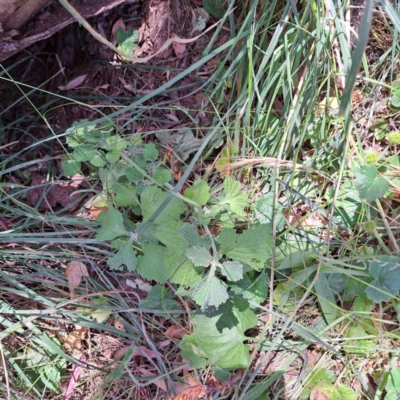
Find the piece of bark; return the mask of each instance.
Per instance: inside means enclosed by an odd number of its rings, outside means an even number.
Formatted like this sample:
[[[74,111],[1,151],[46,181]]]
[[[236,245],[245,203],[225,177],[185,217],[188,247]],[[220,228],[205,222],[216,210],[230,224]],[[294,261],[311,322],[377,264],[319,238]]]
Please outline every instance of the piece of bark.
[[[26,23],[30,20],[47,4],[52,0],[0,0],[0,23],[4,32],[13,29],[19,29]]]

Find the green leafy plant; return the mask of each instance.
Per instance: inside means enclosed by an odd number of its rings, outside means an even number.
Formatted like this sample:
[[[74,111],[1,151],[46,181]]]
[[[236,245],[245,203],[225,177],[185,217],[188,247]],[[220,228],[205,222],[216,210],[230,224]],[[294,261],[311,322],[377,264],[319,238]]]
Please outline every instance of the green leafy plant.
[[[393,83],[392,92],[391,102],[394,107],[400,107],[400,81],[398,80]]]
[[[389,188],[389,184],[386,179],[378,175],[378,171],[375,165],[364,165],[363,167],[355,172],[356,178],[355,182],[355,186],[359,191],[361,198],[365,199],[370,202],[372,202],[381,197],[383,197]]]
[[[66,360],[56,354],[52,354],[38,347],[30,346],[14,355],[17,359],[17,363],[23,372],[37,389],[47,388],[52,390],[57,393],[59,393],[59,386],[61,378],[64,376],[67,364]],[[57,344],[61,349],[60,343],[57,340],[53,339],[53,342]]]
[[[121,28],[119,28],[116,33],[116,37],[118,45],[117,46],[118,49],[128,56],[132,56],[134,50],[138,47],[137,43],[139,39],[139,31],[135,29],[131,28],[125,31]]]
[[[387,381],[385,389],[387,393],[385,398],[388,400],[395,400],[399,398],[400,394],[400,368],[398,367],[392,370]]]
[[[222,18],[227,10],[227,6],[225,1],[223,0],[202,0],[203,8],[211,15],[216,18]]]
[[[156,304],[166,309],[179,308],[167,292],[161,304],[154,299],[167,281],[176,285],[178,294],[191,298],[200,308],[192,317],[194,330],[193,337],[185,339],[182,350],[193,364],[198,363],[198,354],[193,349],[193,345],[200,350],[203,362],[210,363],[222,368],[235,368],[248,365],[250,361],[248,347],[242,343],[246,340],[245,331],[257,324],[257,319],[247,300],[262,302],[266,298],[266,275],[262,272],[269,258],[273,243],[269,221],[263,217],[263,223],[239,231],[235,226],[235,221],[244,221],[250,202],[240,183],[229,177],[224,178],[223,189],[219,198],[211,198],[208,183],[198,179],[180,196],[175,196],[169,201],[168,185],[172,178],[171,172],[159,161],[159,152],[154,143],[143,144],[138,140],[132,147],[109,127],[84,126],[84,121],[73,126],[67,142],[74,150],[69,161],[84,162],[99,175],[108,203],[108,209],[99,215],[98,222],[102,225],[97,229],[96,240],[110,242],[116,253],[107,260],[109,269],[119,271],[137,271],[141,277],[161,284],[150,291],[148,299],[139,306],[151,308]],[[216,236],[212,235],[207,225],[211,222],[222,224],[222,231]],[[126,216],[128,211],[136,217],[136,223]],[[235,356],[225,354],[228,346]]]

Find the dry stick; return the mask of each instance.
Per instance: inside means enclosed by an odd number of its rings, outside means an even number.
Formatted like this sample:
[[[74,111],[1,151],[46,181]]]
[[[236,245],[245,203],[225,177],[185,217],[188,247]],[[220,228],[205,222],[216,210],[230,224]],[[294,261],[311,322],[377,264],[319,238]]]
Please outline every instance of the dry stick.
[[[218,21],[214,24],[208,28],[201,34],[193,38],[189,39],[185,39],[177,37],[173,37],[167,40],[159,50],[154,54],[150,56],[142,58],[133,57],[121,51],[115,46],[100,34],[92,28],[92,27],[80,13],[66,0],[58,0],[61,4],[83,27],[87,29],[92,36],[97,40],[111,49],[121,56],[123,59],[127,59],[133,63],[145,63],[151,59],[164,51],[174,42],[183,44],[187,44],[191,43],[195,41],[218,25],[221,21]]]

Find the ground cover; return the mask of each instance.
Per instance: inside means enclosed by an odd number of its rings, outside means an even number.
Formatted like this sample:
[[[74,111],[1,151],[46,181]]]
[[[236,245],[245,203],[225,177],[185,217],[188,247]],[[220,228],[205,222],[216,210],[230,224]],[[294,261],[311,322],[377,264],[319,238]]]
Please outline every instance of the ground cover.
[[[400,386],[398,354],[399,298],[399,129],[400,89],[398,51],[399,14],[392,3],[354,2],[246,2],[238,4],[204,0],[200,2],[151,2],[118,5],[113,11],[89,21],[89,32],[103,36],[97,40],[76,23],[59,32],[57,36],[1,64],[1,193],[0,350],[3,374],[0,391],[4,398],[161,399],[397,399]]]

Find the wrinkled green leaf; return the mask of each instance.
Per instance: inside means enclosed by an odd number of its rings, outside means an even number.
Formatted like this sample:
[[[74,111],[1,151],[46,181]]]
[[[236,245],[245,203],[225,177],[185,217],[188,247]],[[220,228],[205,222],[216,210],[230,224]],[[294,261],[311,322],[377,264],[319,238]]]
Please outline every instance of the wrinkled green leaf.
[[[226,1],[222,0],[202,0],[202,4],[204,9],[211,15],[216,18],[219,19],[223,17],[227,9],[227,5]]]
[[[226,287],[226,284],[214,276],[207,276],[201,280],[193,290],[192,299],[199,305],[204,309],[210,306],[214,306],[218,308],[219,306],[227,301],[229,297]]]
[[[185,223],[182,227],[178,229],[179,234],[180,234],[189,247],[196,246],[202,246],[206,248],[207,250],[210,248],[211,244],[211,239],[207,236],[199,236],[197,232],[197,230],[195,226],[191,224]]]
[[[81,163],[76,161],[77,160],[70,159],[66,158],[68,159],[63,159],[61,162],[61,166],[64,174],[67,176],[72,176],[81,172]]]
[[[236,261],[239,261],[247,264],[253,268],[258,270],[263,268],[269,257],[270,251],[272,249],[273,243],[270,225],[257,225],[246,230],[242,234],[238,234],[232,229],[223,230],[217,239],[221,246],[221,252]]]
[[[91,303],[95,306],[98,306],[98,308],[90,308],[89,311],[88,316],[98,322],[103,323],[108,319],[112,312],[108,307],[110,307],[110,305],[106,297],[101,296],[94,299],[93,303]]]
[[[42,348],[27,346],[22,352],[18,352],[15,361],[36,388],[41,389],[47,388],[59,394],[59,388],[61,377],[65,375],[66,367],[66,361],[58,356],[57,354],[52,354]],[[56,339],[52,339],[54,344],[61,349],[60,342]]]
[[[115,194],[114,201],[117,206],[122,207],[134,206],[138,206],[139,202],[138,198],[136,194],[136,188],[133,186],[129,186],[119,183],[117,183],[112,186],[112,189]]]
[[[212,258],[209,252],[202,246],[194,246],[190,248],[189,248],[186,254],[186,255],[193,263],[196,266],[208,267],[210,264],[212,260]]]
[[[110,241],[117,238],[121,236],[128,236],[128,232],[124,228],[122,215],[119,211],[114,209],[110,204],[108,209],[103,220],[102,225],[98,230],[95,238],[99,241]]]
[[[255,303],[258,305],[262,303],[266,299],[268,292],[268,279],[266,274],[262,272],[254,281],[251,281],[246,273],[241,280],[231,284],[231,290],[236,294],[241,296],[250,302]],[[250,307],[254,308],[255,307],[250,303]]]
[[[196,340],[193,335],[187,335],[182,338],[181,344],[180,342],[181,354],[182,358],[188,361],[193,368],[200,369],[204,369],[207,364],[207,356],[197,345]]]
[[[96,148],[93,145],[89,144],[81,144],[75,148],[73,152],[73,156],[76,161],[81,162],[89,161],[94,158],[97,152]]]
[[[206,204],[210,198],[210,188],[206,182],[202,180],[196,180],[192,186],[192,187],[186,189],[184,193],[185,197],[191,200],[196,201],[199,206],[202,206]]]
[[[157,210],[168,196],[168,193],[161,190],[161,189],[154,186],[150,186],[145,188],[141,194],[141,202],[143,209],[143,218],[144,222],[150,219]],[[175,197],[154,221],[157,225],[161,225],[168,222],[173,221],[179,220],[180,215],[185,211],[186,207],[182,200]]]
[[[244,209],[248,206],[249,202],[248,196],[242,192],[242,188],[241,184],[230,177],[226,177],[224,181],[225,198],[221,203],[228,203],[232,211],[240,217],[244,218]]]
[[[121,246],[116,254],[112,257],[108,259],[108,265],[111,270],[122,271],[124,264],[129,271],[133,271],[136,269],[137,261],[136,255],[133,248],[132,241],[128,240]]]
[[[358,400],[358,394],[354,390],[349,387],[342,384],[335,385],[323,381],[317,384],[312,388],[310,396],[310,400],[322,400],[320,399],[329,400]]]
[[[143,158],[147,161],[153,161],[157,159],[158,157],[158,151],[156,148],[154,143],[150,142],[145,145],[143,151]]]
[[[206,354],[210,363],[221,368],[233,369],[247,367],[250,363],[249,345],[242,343],[246,340],[245,331],[255,326],[258,321],[257,316],[248,307],[247,303],[235,297],[220,307],[215,315],[199,311],[194,314],[191,319],[194,331],[193,335],[199,348]],[[233,314],[235,320],[235,324],[228,327],[220,326],[220,321],[225,313]]]
[[[275,212],[273,207],[274,203],[274,193],[270,192],[261,196],[255,203],[255,218],[262,224],[272,224],[274,215],[277,221],[277,229],[278,231],[282,230],[285,224],[285,217],[283,213],[283,208],[282,204],[278,202]]]
[[[400,107],[400,83],[399,81],[395,81],[397,82],[394,82],[392,92],[391,102],[394,107]]]
[[[105,157],[108,162],[112,164],[116,163],[120,158],[120,151],[115,149],[112,150],[106,153]]]
[[[365,294],[357,298],[354,301],[351,311],[355,312],[356,314],[353,324],[359,326],[369,334],[378,336],[379,332],[375,325],[370,317],[371,310],[374,304],[372,300],[368,299]]]
[[[130,167],[125,170],[126,177],[133,183],[136,183],[142,179],[143,179],[143,175],[137,170],[133,168]]]
[[[142,246],[143,255],[138,256],[137,270],[141,277],[145,278],[149,280],[153,280],[159,283],[164,283],[168,277],[168,273],[164,265],[164,255],[166,251],[165,247],[158,245],[151,244],[147,244]]]
[[[347,338],[351,338],[355,340],[347,341],[343,344],[343,349],[347,354],[366,355],[371,354],[374,350],[371,349],[375,347],[375,343],[371,340],[364,337],[368,336],[366,332],[361,326],[356,325],[352,325],[350,328],[345,331],[344,336]]]
[[[302,383],[306,386],[302,393],[300,397],[300,399],[309,399],[310,394],[313,387],[319,383],[323,382],[329,384],[330,386],[334,379],[335,379],[335,375],[333,371],[328,370],[324,369],[318,369],[320,370],[310,372],[310,375],[306,376],[306,380]]]
[[[163,185],[166,183],[170,182],[172,178],[172,175],[170,171],[164,168],[156,168],[153,172],[153,177],[156,182],[161,185]]]
[[[229,281],[235,282],[241,280],[243,277],[243,266],[240,262],[234,261],[227,261],[222,264],[217,265],[220,269],[222,275],[226,277]]]

